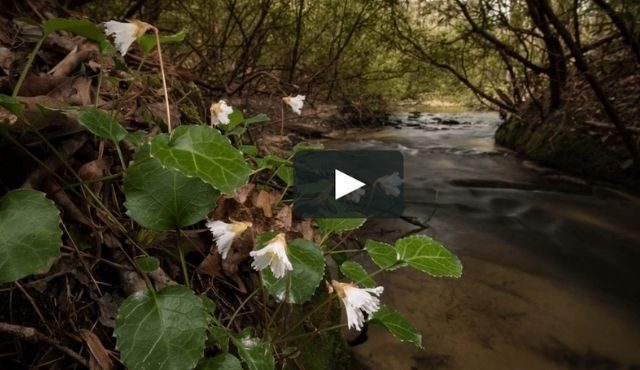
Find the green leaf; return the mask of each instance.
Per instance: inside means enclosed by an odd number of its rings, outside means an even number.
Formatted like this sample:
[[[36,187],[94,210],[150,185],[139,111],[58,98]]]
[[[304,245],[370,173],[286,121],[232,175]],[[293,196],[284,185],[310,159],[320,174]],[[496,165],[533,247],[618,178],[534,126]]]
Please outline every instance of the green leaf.
[[[137,41],[144,53],[144,54],[148,54],[156,47],[157,43],[155,34],[146,34],[137,39]],[[186,35],[186,30],[183,30],[179,32],[172,35],[160,35],[159,39],[162,45],[169,43],[175,43],[183,41]]]
[[[205,358],[201,360],[195,370],[243,370],[242,365],[239,359],[232,355],[228,353],[222,353],[212,358]]]
[[[59,31],[67,31],[82,36],[99,44],[102,51],[106,52],[114,49],[107,40],[106,35],[92,22],[85,20],[66,18],[54,18],[43,23],[43,32],[45,37],[54,32]]]
[[[158,258],[150,256],[136,256],[134,261],[139,269],[144,273],[149,273],[156,270],[160,267],[160,262]]]
[[[215,302],[208,297],[204,295],[199,295],[198,297],[202,300],[204,309],[207,314],[208,318],[212,318],[216,310],[216,306]]]
[[[376,287],[375,281],[370,277],[368,272],[359,264],[356,262],[347,260],[340,267],[341,273],[350,279],[355,283],[363,285],[367,288],[372,288]]]
[[[138,147],[142,146],[145,142],[145,136],[147,132],[140,130],[133,132],[128,132],[125,138],[123,139],[128,141],[136,147]]]
[[[163,165],[174,168],[188,176],[196,176],[221,191],[230,194],[234,192],[236,188],[245,184],[251,171],[244,159],[241,152],[232,146],[227,138],[220,134],[217,130],[207,126],[185,125],[176,128],[168,140],[166,136],[158,136],[151,143],[151,155],[160,161]]]
[[[0,95],[0,106],[2,106],[17,116],[21,116],[24,111],[24,106],[17,99],[7,95],[1,94]]]
[[[370,257],[376,265],[382,269],[389,270],[393,270],[406,265],[406,262],[398,260],[398,254],[396,250],[392,245],[382,242],[367,240],[365,244],[365,249]]]
[[[59,256],[62,243],[61,239],[60,220],[59,212],[52,201],[46,198],[44,193],[35,190],[22,189],[9,192],[0,199],[0,283],[15,281],[31,274],[46,272],[55,258]]]
[[[292,163],[285,159],[279,157],[275,155],[267,155],[262,158],[254,158],[258,166],[258,171],[265,169],[271,168],[276,165],[280,166],[283,165],[291,165]]]
[[[232,130],[243,123],[244,121],[244,116],[241,110],[237,109],[234,109],[230,115],[229,113],[229,123],[225,125],[219,125],[220,128],[226,132],[228,132]]]
[[[286,276],[277,280],[269,269],[263,270],[263,276],[264,284],[268,292],[277,299],[283,301],[287,296],[287,303],[293,303],[300,304],[309,300],[313,295],[323,279],[325,267],[325,260],[318,246],[311,242],[303,239],[296,239],[289,243],[288,248],[288,256],[293,268]]]
[[[247,366],[249,370],[273,370],[275,367],[275,361],[269,345],[257,338],[253,338],[247,333],[243,333],[238,338],[234,337],[229,338],[232,340],[238,351],[239,356]]]
[[[127,136],[127,132],[121,124],[114,118],[108,115],[105,111],[91,107],[89,108],[83,108],[78,115],[78,119],[79,123],[86,127],[92,133],[100,137],[105,138],[117,143]]]
[[[406,341],[414,343],[417,346],[422,348],[422,334],[397,312],[383,305],[371,318],[370,322],[384,326],[392,335],[402,341]]]
[[[462,272],[462,266],[458,258],[439,243],[428,237],[423,235],[413,235],[396,241],[395,246],[399,259],[406,262],[409,266],[433,276],[461,277]]]
[[[208,184],[195,177],[188,177],[174,169],[165,167],[156,159],[148,157],[149,146],[145,145],[136,155],[133,165],[129,167],[123,180],[127,212],[130,217],[145,228],[159,231],[168,230],[176,230],[203,220],[214,207],[219,193]]]
[[[296,144],[293,148],[293,152],[296,153],[306,151],[323,150],[324,148],[324,144],[320,143],[298,143],[300,144]]]
[[[264,246],[278,234],[279,233],[275,232],[270,231],[268,232],[264,232],[257,235],[255,244],[258,248],[262,248]]]
[[[359,228],[366,222],[366,218],[321,218],[316,220],[320,233],[341,233],[345,231],[354,230]]]
[[[261,113],[253,117],[245,119],[244,122],[245,125],[249,125],[257,123],[269,121],[271,119],[265,114]]]
[[[254,156],[258,154],[258,149],[256,146],[252,145],[240,145],[239,148],[243,153],[250,156]]]
[[[194,368],[204,353],[207,325],[206,314],[202,301],[190,289],[177,285],[166,287],[154,295],[148,291],[131,295],[123,303],[118,312],[114,334],[123,361],[129,369],[177,370],[190,369]]]
[[[213,341],[223,352],[228,352],[229,348],[229,337],[227,333],[223,328],[215,326],[210,326],[209,331],[209,340]]]
[[[294,176],[293,167],[286,165],[282,165],[284,166],[279,167],[276,173],[276,174],[280,179],[284,181],[287,186],[289,187],[293,186],[294,178]]]

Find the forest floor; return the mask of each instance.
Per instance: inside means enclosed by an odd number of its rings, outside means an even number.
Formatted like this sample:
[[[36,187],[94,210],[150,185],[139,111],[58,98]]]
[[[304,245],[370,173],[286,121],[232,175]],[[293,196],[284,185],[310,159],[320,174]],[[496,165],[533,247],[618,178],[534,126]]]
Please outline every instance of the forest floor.
[[[128,294],[144,289],[145,285],[122,252],[128,248],[128,237],[159,251],[166,243],[177,243],[175,234],[138,230],[125,216],[120,178],[140,142],[166,131],[166,113],[157,52],[143,58],[136,52],[127,53],[124,66],[99,52],[95,43],[65,33],[53,33],[46,38],[16,96],[24,111],[19,115],[0,105],[0,125],[4,131],[0,143],[0,198],[12,189],[31,188],[45,192],[62,210],[66,235],[61,257],[55,261],[48,272],[0,286],[0,361],[3,368],[31,368],[38,365],[53,368],[71,368],[77,364],[90,367],[96,359],[104,369],[109,358],[117,362],[113,332],[118,307]],[[290,153],[293,146],[300,142],[327,137],[347,127],[366,126],[372,116],[357,110],[308,100],[299,116],[293,113],[278,94],[226,99],[227,103],[250,117],[266,113],[271,120],[252,125],[235,145],[255,145],[262,155]],[[191,249],[185,258],[199,284],[224,296],[217,310],[225,310],[225,304],[244,296],[257,283],[246,263],[251,246],[222,262],[218,253],[209,254],[212,236],[206,228],[185,231]],[[283,198],[284,185],[270,193],[252,188],[245,189],[243,198],[224,199],[216,210],[216,219],[232,217],[229,212],[244,212],[243,217],[268,218],[267,223],[260,226],[254,221],[254,229],[277,226],[312,239],[314,235],[309,222],[291,221],[291,207],[275,208],[275,201]],[[10,96],[15,89],[33,47],[42,36],[40,27],[0,17],[0,94]],[[166,66],[172,125],[209,123],[209,106],[222,97],[204,88],[169,61]],[[121,143],[122,154],[108,141],[91,135],[78,119],[78,109],[96,106],[114,117],[129,133]],[[116,217],[131,227],[125,235],[103,212],[92,207],[85,193],[76,191],[60,178],[73,183],[75,173],[86,181]],[[161,269],[151,275],[157,286],[171,285],[182,279],[179,265],[170,253],[163,253]],[[323,335],[322,339],[327,355],[312,361],[345,361],[343,340]],[[281,180],[264,175],[263,184]],[[55,147],[61,157],[56,156],[46,142]],[[237,308],[229,304],[230,313]]]

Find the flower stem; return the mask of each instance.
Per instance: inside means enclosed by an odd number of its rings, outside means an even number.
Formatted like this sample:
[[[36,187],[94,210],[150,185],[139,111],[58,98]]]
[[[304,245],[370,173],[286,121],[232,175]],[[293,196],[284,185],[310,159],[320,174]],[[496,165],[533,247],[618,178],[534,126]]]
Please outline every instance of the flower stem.
[[[160,66],[163,88],[165,104],[168,132],[171,133],[172,131],[171,117],[169,101],[168,92],[165,73],[162,53],[160,40],[159,31],[155,26],[154,31],[156,39]]]
[[[12,95],[13,98],[17,97],[20,90],[29,71],[38,52],[47,36],[45,33],[38,42],[30,54],[24,67],[14,88]]]
[[[283,342],[296,340],[305,338],[311,336],[317,335],[329,331],[343,328],[347,326],[347,324],[341,323],[343,324],[338,324],[320,329],[310,332],[295,336],[278,340],[276,343],[280,343]]]
[[[186,288],[190,288],[189,274],[188,273],[185,257],[181,247],[180,246],[179,242],[180,238],[180,230],[176,230],[176,248],[178,249],[181,266],[181,268],[183,272],[183,276]]]
[[[257,289],[256,289],[246,298],[242,302],[237,308],[232,315],[226,327],[227,331],[231,326],[233,322],[241,310],[255,294],[261,290]]]
[[[329,251],[324,254],[327,255],[338,254],[343,253],[355,253],[362,252],[362,249],[344,249],[346,250]]]

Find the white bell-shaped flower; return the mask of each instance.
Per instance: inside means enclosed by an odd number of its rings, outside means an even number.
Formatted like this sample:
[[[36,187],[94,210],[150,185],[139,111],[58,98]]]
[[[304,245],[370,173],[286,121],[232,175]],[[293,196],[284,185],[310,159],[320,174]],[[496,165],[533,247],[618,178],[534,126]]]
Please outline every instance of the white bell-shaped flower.
[[[285,97],[283,97],[283,101],[288,105],[290,106],[293,112],[299,115],[300,115],[304,104],[305,96],[303,95],[298,95],[294,97],[289,96]]]
[[[291,263],[287,255],[287,244],[284,232],[280,233],[268,242],[266,246],[258,250],[250,252],[250,254],[253,258],[252,266],[255,270],[260,271],[269,266],[275,278],[281,278],[285,276],[287,272],[293,270]]]
[[[398,173],[399,172],[395,172],[390,175],[383,176],[374,182],[381,187],[385,194],[396,197],[400,195],[400,186],[403,182]]]
[[[216,103],[212,103],[210,108],[211,120],[211,126],[216,126],[219,124],[228,124],[230,121],[229,115],[233,112],[233,108],[227,104],[224,100],[220,100]]]
[[[114,35],[114,43],[121,55],[125,56],[133,42],[142,36],[147,31],[153,27],[149,24],[138,20],[132,20],[128,22],[109,21],[104,23],[105,34],[108,36]]]
[[[234,240],[244,232],[247,228],[253,225],[249,222],[235,221],[231,220],[232,223],[226,223],[222,221],[215,220],[209,220],[206,225],[213,235],[213,238],[216,244],[218,252],[220,253],[223,259],[226,259],[227,255]]]
[[[360,331],[365,321],[364,313],[370,316],[380,309],[380,301],[378,297],[385,290],[382,286],[371,288],[359,288],[353,284],[331,280],[330,292],[335,291],[343,302],[346,312],[349,329],[353,328]]]

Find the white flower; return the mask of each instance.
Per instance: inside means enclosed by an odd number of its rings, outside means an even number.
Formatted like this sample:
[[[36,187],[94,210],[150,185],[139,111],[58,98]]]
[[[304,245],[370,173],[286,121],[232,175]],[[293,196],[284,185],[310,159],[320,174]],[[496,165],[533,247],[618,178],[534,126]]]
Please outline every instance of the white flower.
[[[268,242],[266,246],[258,250],[250,252],[250,256],[254,258],[252,266],[255,270],[259,271],[269,266],[274,276],[278,279],[284,277],[287,271],[294,270],[287,256],[287,244],[284,233],[280,233]]]
[[[212,103],[210,108],[211,120],[211,126],[216,126],[219,124],[227,124],[230,122],[229,115],[233,112],[233,108],[227,104],[224,100],[220,100],[216,103]]]
[[[384,176],[376,180],[376,184],[380,185],[383,191],[388,195],[396,197],[396,196],[400,195],[400,191],[399,187],[403,182],[400,177],[398,172],[394,172],[393,174]]]
[[[218,251],[221,255],[223,259],[225,259],[235,238],[242,234],[247,228],[253,225],[249,222],[232,221],[231,224],[220,221],[209,220],[206,225],[213,235],[213,238],[216,243]]]
[[[286,96],[288,97],[283,97],[283,101],[290,106],[294,113],[300,115],[304,103],[305,97],[304,95],[298,95],[294,97]]]
[[[370,316],[379,310],[380,306],[380,300],[377,296],[383,293],[384,288],[380,286],[375,288],[357,288],[354,284],[344,283],[333,280],[331,281],[330,294],[334,289],[342,301],[345,307],[349,329],[354,328],[360,332],[365,320],[364,313]]]
[[[360,200],[363,195],[365,195],[365,189],[361,188],[360,188],[346,195],[345,198],[355,203],[359,203]]]
[[[153,27],[149,24],[138,20],[132,20],[127,23],[115,21],[109,21],[104,24],[105,33],[107,36],[114,35],[114,39],[115,45],[119,52],[124,56],[127,52],[133,42],[142,36],[147,31]]]

